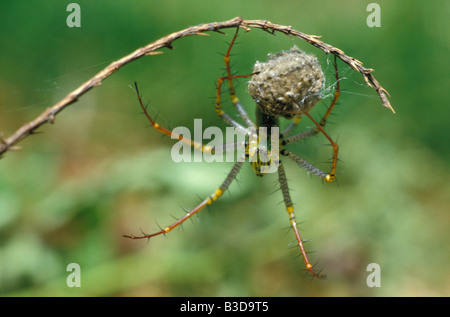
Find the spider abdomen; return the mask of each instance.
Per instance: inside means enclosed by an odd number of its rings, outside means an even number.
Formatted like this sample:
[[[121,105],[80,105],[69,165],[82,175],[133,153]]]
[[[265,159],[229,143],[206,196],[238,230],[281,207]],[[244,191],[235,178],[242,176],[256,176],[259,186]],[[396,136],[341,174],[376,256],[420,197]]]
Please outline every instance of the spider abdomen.
[[[276,54],[270,54],[266,62],[255,62],[254,69],[255,74],[249,82],[248,89],[249,93],[256,102],[263,113],[272,116],[290,119],[296,116],[301,116],[304,111],[309,111],[321,98],[321,92],[324,81],[324,76],[320,65],[317,59],[314,55],[305,53],[295,46],[288,51],[282,51]]]

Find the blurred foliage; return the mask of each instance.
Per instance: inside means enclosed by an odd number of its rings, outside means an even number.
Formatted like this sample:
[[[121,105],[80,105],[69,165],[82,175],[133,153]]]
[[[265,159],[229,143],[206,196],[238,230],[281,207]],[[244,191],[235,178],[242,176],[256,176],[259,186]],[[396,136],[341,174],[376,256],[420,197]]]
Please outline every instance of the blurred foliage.
[[[419,2],[399,1],[377,1],[381,6],[381,28],[366,27],[367,1],[283,1],[221,1],[163,1],[80,1],[82,28],[67,28],[67,2],[51,0],[2,2],[0,6],[0,131],[5,138],[113,61],[158,38],[191,25],[226,20],[239,15],[247,19],[266,19],[311,34],[322,35],[324,41],[340,48],[375,70],[376,79],[389,91],[396,115],[383,108],[374,91],[365,85],[360,75],[340,63],[344,93],[328,130],[341,146],[338,184],[325,184],[286,161],[292,194],[304,238],[313,239],[307,246],[328,276],[326,281],[311,281],[305,276],[297,248],[287,248],[293,237],[274,174],[258,179],[247,165],[228,194],[165,239],[159,237],[149,242],[124,240],[121,235],[155,230],[183,214],[182,207],[191,208],[219,185],[233,164],[173,163],[170,158],[172,141],[149,128],[130,86],[136,79],[152,114],[158,114],[159,123],[173,127],[183,125],[192,128],[194,118],[204,118],[203,124],[225,127],[214,114],[215,79],[223,73],[223,54],[232,35],[214,34],[208,37],[190,37],[174,42],[175,50],[137,60],[119,71],[57,116],[55,124],[41,127],[40,133],[21,142],[22,150],[7,153],[0,163],[0,296],[450,296],[448,232],[450,135],[447,120],[450,116],[444,93],[449,86],[448,1]],[[258,30],[242,33],[233,52],[233,70],[243,74],[251,72],[253,63],[270,53],[296,45],[319,56],[332,86],[332,66],[328,57],[308,44],[280,35],[272,36]],[[326,170],[330,149],[321,135],[292,149]],[[366,287],[367,264],[377,262],[382,268],[381,288]],[[68,288],[66,282],[68,263],[81,264],[81,288]],[[246,94],[245,81],[239,82],[239,95],[251,114],[254,104]],[[314,114],[318,118],[331,100],[325,99]],[[300,130],[312,125],[306,119]]]

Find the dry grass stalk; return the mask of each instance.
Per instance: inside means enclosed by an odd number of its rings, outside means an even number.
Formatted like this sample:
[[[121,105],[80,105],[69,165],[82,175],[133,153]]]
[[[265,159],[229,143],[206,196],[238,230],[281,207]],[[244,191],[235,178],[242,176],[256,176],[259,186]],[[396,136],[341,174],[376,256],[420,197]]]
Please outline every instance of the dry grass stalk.
[[[371,73],[374,69],[369,69],[362,66],[362,62],[354,58],[347,55],[341,50],[319,40],[320,36],[310,35],[292,29],[292,27],[275,24],[268,21],[260,20],[243,20],[240,16],[223,22],[215,22],[189,27],[180,31],[165,36],[158,40],[138,49],[126,56],[114,62],[81,85],[52,107],[48,108],[33,120],[23,125],[9,137],[5,139],[0,135],[0,156],[6,152],[19,149],[16,144],[28,136],[32,134],[41,126],[47,123],[54,123],[55,118],[58,113],[68,106],[74,103],[83,95],[96,86],[100,85],[103,81],[125,65],[143,56],[161,54],[163,52],[158,49],[166,48],[173,49],[172,44],[174,41],[187,36],[196,35],[210,35],[204,32],[217,32],[222,33],[221,29],[240,27],[248,31],[252,28],[257,28],[272,34],[278,32],[301,39],[320,49],[327,54],[333,54],[361,74],[368,85],[374,88],[381,99],[383,106],[387,107],[395,113],[387,97],[388,93],[378,82]]]

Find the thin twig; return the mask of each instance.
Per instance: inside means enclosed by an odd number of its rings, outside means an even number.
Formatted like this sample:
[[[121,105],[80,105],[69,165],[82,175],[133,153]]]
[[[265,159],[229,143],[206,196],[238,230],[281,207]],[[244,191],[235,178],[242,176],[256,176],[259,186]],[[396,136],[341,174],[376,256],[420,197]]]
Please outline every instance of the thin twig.
[[[252,28],[258,28],[273,34],[277,31],[287,35],[296,37],[304,40],[328,54],[333,54],[358,72],[362,74],[367,84],[375,89],[381,99],[383,106],[387,107],[395,113],[386,95],[389,95],[385,89],[379,85],[377,81],[371,73],[374,69],[368,69],[363,67],[361,62],[352,57],[345,55],[343,51],[319,40],[319,36],[305,34],[295,30],[290,27],[271,23],[272,22],[261,20],[243,20],[240,16],[223,22],[215,22],[189,27],[183,30],[165,36],[160,39],[134,51],[130,54],[112,63],[93,77],[81,85],[52,107],[48,108],[33,120],[23,125],[9,137],[5,139],[0,135],[0,158],[5,152],[20,149],[16,144],[34,132],[41,126],[47,123],[54,123],[56,115],[68,106],[74,103],[83,95],[94,87],[98,86],[107,78],[113,74],[122,67],[135,60],[147,55],[154,55],[163,53],[159,49],[166,48],[173,49],[172,43],[176,40],[191,35],[210,35],[204,32],[215,32],[222,33],[221,29],[240,27],[248,31]]]

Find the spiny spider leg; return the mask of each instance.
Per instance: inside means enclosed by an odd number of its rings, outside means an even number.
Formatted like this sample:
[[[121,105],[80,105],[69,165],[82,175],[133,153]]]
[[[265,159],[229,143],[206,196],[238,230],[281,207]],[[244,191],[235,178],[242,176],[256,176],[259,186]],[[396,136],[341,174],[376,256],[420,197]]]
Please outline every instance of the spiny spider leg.
[[[340,82],[338,72],[337,63],[337,59],[335,55],[334,60],[335,74],[337,82],[336,83],[336,88],[333,99],[325,114],[319,123],[306,111],[302,111],[316,126],[316,128],[312,129],[290,137],[286,138],[282,141],[282,146],[292,143],[298,142],[308,138],[320,132],[328,139],[333,148],[333,156],[331,170],[329,174],[325,174],[325,176],[318,176],[329,182],[333,182],[336,178],[336,172],[338,156],[338,151],[339,147],[323,129],[327,121],[339,98],[340,94]],[[291,128],[289,126],[287,129]]]
[[[177,134],[163,127],[152,119],[143,103],[138,87],[137,82],[135,82],[135,89],[139,103],[145,115],[150,122],[153,128],[162,133],[172,138],[173,139],[177,139],[182,142],[191,146],[195,149],[200,151],[204,153],[210,153],[210,154],[226,152],[243,147],[243,144],[236,143],[230,144],[225,144],[220,147],[214,146],[204,145],[189,138],[182,136],[184,135]]]
[[[280,154],[289,158],[295,162],[298,166],[302,168],[316,176],[322,179],[326,179],[326,178],[328,174],[324,172],[317,168],[313,165],[297,155],[285,149],[280,150]]]
[[[231,73],[230,60],[230,53],[233,46],[238,35],[239,29],[240,28],[236,28],[236,31],[230,44],[226,54],[225,54],[224,58],[227,75],[229,90],[230,98],[238,112],[243,121],[246,123],[247,127],[251,127],[256,128],[256,126],[249,117],[245,110],[243,108],[236,94],[232,78],[237,78],[238,77],[233,77]],[[244,78],[252,76],[253,74],[243,76]]]
[[[294,116],[293,122],[288,125],[290,126],[287,127],[281,132],[280,137],[282,138],[287,135],[300,123],[301,119],[301,117],[299,116],[295,117]]]
[[[236,129],[236,131],[245,135],[249,135],[250,134],[250,130],[239,123],[233,119],[227,114],[222,110],[221,99],[221,91],[222,85],[225,80],[231,80],[237,78],[247,78],[253,75],[254,74],[251,74],[247,75],[242,75],[219,77],[217,80],[217,88],[216,95],[215,110],[217,115],[225,122]]]
[[[336,172],[338,156],[338,151],[339,147],[338,146],[328,135],[320,124],[316,122],[308,112],[304,112],[305,115],[316,125],[318,130],[323,133],[323,134],[328,140],[332,146],[333,148],[333,156],[331,169],[330,173],[326,175],[323,179],[328,182],[333,182],[336,178]]]
[[[306,268],[313,276],[318,278],[322,278],[323,276],[318,274],[314,272],[313,267],[308,258],[307,253],[305,249],[303,241],[300,235],[294,211],[293,205],[291,200],[288,186],[287,179],[283,165],[282,165],[281,160],[278,169],[279,181],[281,190],[283,195],[283,199],[286,207],[286,211],[288,212],[289,216],[290,224],[295,234],[296,239],[306,266]]]
[[[225,192],[236,177],[240,170],[245,160],[242,158],[236,162],[224,181],[220,187],[213,193],[206,198],[198,205],[194,208],[188,212],[181,218],[175,222],[168,226],[163,228],[159,231],[152,234],[145,234],[138,236],[128,235],[124,235],[124,237],[132,239],[149,239],[155,236],[168,233],[170,231],[186,221],[205,207],[211,204],[217,200]]]

